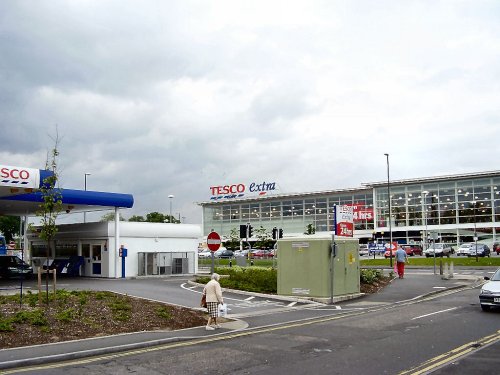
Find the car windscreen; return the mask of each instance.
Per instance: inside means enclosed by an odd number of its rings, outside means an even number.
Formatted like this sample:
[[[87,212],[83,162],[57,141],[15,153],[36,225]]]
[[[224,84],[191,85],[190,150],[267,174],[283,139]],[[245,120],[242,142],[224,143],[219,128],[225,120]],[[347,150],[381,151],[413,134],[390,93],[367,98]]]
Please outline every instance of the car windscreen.
[[[490,280],[495,281],[500,281],[500,269],[498,269],[493,276],[492,276]]]

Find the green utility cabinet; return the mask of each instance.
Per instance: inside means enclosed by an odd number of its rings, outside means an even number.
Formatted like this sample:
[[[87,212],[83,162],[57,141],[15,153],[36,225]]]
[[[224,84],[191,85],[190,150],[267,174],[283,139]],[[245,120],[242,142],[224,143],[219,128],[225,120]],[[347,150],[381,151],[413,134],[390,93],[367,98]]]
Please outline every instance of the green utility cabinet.
[[[355,294],[360,293],[360,278],[358,244],[358,239],[335,238],[336,255],[333,259],[333,295],[332,291],[331,252],[332,239],[324,238],[314,238],[302,237],[290,239],[282,239],[278,241],[278,280],[277,291],[279,295],[324,298]]]

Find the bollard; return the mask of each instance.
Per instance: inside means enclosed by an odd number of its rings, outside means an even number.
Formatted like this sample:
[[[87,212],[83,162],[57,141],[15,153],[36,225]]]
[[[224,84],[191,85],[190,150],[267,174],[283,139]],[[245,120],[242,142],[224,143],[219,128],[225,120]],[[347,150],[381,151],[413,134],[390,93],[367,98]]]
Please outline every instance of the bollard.
[[[252,267],[254,264],[254,263],[253,259],[251,259],[250,264]]]
[[[454,274],[454,266],[453,262],[451,262],[450,267],[450,276],[448,277],[452,278],[455,276],[453,276]]]
[[[442,260],[441,258],[439,265],[440,275],[443,275],[443,267]]]
[[[445,263],[444,266],[444,270],[442,275],[442,279],[447,279],[449,278],[448,263]]]
[[[229,260],[229,266],[231,269],[232,265],[232,260]]]

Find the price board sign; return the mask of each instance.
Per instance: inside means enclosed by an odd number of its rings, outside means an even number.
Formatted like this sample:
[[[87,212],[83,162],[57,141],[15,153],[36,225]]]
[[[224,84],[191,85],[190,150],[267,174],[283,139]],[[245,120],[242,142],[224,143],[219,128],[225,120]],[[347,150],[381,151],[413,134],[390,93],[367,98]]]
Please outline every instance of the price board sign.
[[[353,237],[354,231],[354,214],[352,205],[339,205],[334,207],[334,232],[336,236],[345,237]]]

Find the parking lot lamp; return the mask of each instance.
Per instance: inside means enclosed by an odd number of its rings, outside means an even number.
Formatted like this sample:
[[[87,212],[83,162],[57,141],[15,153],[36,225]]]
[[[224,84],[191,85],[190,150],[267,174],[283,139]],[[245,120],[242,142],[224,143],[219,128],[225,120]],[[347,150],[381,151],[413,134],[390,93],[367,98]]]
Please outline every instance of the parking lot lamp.
[[[88,172],[84,173],[84,190],[87,191],[87,176],[91,175],[91,173],[86,173]],[[84,210],[84,223],[86,223],[86,213]]]
[[[424,206],[423,204],[424,212],[425,216],[424,217],[425,230],[424,245],[425,249],[424,250],[428,248],[428,236],[427,217],[427,196],[429,193],[429,191],[422,191],[422,195],[424,196]]]
[[[170,194],[169,196],[168,194],[169,202],[170,209],[169,218],[169,223],[172,223],[172,200],[174,197],[174,195]]]

